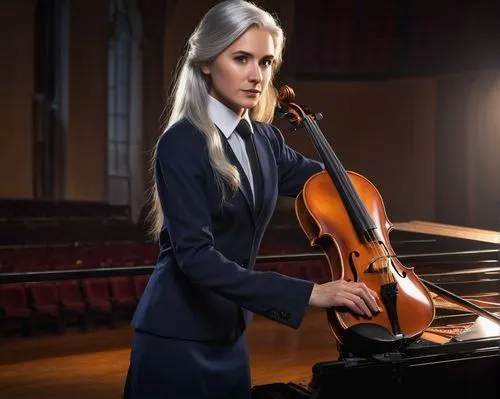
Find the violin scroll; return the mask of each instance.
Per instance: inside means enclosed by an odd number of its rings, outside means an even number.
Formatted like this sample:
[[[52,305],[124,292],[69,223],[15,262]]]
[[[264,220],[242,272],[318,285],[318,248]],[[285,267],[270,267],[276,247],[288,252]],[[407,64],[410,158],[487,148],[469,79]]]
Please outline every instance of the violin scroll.
[[[284,85],[279,88],[278,93],[278,102],[281,103],[290,103],[294,101],[295,99],[295,93],[293,89],[289,86],[288,85]]]
[[[319,120],[323,119],[323,115],[320,113],[314,113],[306,106],[300,106],[293,102],[295,99],[295,94],[294,89],[287,85],[284,85],[279,88],[277,98],[277,104],[275,108],[275,115],[282,119],[287,119],[295,127],[302,127],[302,121],[305,116],[309,116],[315,120]]]

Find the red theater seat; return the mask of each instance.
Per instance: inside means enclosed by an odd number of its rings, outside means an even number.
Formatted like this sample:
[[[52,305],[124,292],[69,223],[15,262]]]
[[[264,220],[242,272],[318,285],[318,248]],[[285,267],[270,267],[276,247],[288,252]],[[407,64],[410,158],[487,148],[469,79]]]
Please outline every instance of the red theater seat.
[[[112,304],[110,300],[110,295],[108,285],[108,280],[105,278],[92,278],[88,279],[82,279],[82,287],[84,295],[85,300],[88,306],[92,309],[109,312],[112,308]]]
[[[0,318],[3,330],[6,326],[10,321],[19,322],[20,320],[24,335],[32,335],[32,321],[31,317],[33,312],[29,307],[29,302],[25,287],[21,284],[14,283],[10,284],[0,284]]]
[[[75,316],[79,319],[82,330],[86,331],[88,328],[88,318],[86,305],[84,301],[79,283],[75,280],[67,280],[65,281],[60,281],[56,283],[58,290],[62,308],[66,317],[71,317]]]
[[[60,306],[59,295],[55,283],[51,282],[34,282],[32,283],[26,283],[26,287],[32,299],[32,306],[39,314],[54,317],[58,317],[60,314]]]
[[[111,326],[115,326],[116,318],[109,290],[107,278],[90,278],[88,279],[83,279],[81,283],[85,301],[88,308],[92,311],[93,315],[100,314],[104,314],[108,319]]]
[[[112,296],[111,297],[113,302],[117,305],[123,307],[135,307],[137,301],[135,297],[134,291],[134,287],[132,281],[130,277],[110,277],[109,282]]]
[[[32,299],[31,307],[35,310],[37,318],[40,320],[48,317],[54,321],[57,332],[63,332],[65,324],[63,318],[60,305],[59,294],[55,282],[33,282],[31,283],[26,283],[25,286]]]
[[[62,307],[66,310],[71,312],[80,313],[84,313],[86,309],[85,303],[84,303],[81,290],[79,285],[76,280],[69,280],[65,281],[60,281],[56,283],[58,290],[61,303]]]
[[[150,277],[150,275],[138,275],[132,277],[133,284],[135,289],[135,296],[138,301],[142,295]]]
[[[32,310],[28,306],[28,297],[25,288],[20,284],[12,283],[14,284],[0,284],[0,309],[6,318],[29,318],[32,314]]]

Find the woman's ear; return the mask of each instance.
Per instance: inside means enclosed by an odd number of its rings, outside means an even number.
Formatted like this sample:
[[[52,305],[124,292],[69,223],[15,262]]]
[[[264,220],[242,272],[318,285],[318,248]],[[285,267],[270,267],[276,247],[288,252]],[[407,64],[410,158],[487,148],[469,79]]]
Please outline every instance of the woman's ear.
[[[201,71],[206,75],[210,75],[211,72],[209,64],[205,62],[200,65]]]

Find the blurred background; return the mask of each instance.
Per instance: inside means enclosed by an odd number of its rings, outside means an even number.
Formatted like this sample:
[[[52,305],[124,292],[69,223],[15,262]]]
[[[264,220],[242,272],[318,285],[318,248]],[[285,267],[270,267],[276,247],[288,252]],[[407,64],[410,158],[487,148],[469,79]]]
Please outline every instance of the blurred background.
[[[500,208],[499,108],[500,22],[500,2],[489,0],[463,1],[397,0],[363,1],[344,0],[272,1],[257,2],[278,17],[287,35],[284,64],[275,85],[288,84],[295,89],[297,102],[325,115],[320,126],[346,168],[363,174],[379,188],[392,221],[422,219],[492,229],[499,228]],[[127,207],[131,221],[139,221],[151,182],[149,163],[153,146],[161,131],[162,113],[177,61],[196,22],[215,1],[135,0],[1,0],[0,5],[0,51],[2,55],[0,81],[0,180],[1,216],[7,216],[8,203],[56,202],[75,201]],[[317,156],[304,130],[288,133],[282,121],[276,120],[290,145],[309,156]]]
[[[152,150],[162,130],[165,105],[176,67],[188,37],[203,14],[217,1],[209,0],[0,0],[0,274],[9,274],[155,265],[158,247],[146,234]],[[324,115],[319,125],[346,169],[362,174],[378,187],[391,222],[421,220],[500,232],[500,2],[496,0],[263,0],[255,2],[277,16],[287,37],[283,65],[275,82],[277,87],[288,84],[296,91],[296,102]],[[117,300],[126,291],[132,310],[147,280],[135,277],[99,285],[78,279],[65,288],[58,283],[45,288],[41,302],[52,303],[52,316],[59,317],[60,300],[64,295],[83,297],[88,308],[94,297]],[[293,199],[281,198],[264,240],[260,254],[286,254],[310,249],[295,219]],[[37,294],[25,277],[0,286],[0,321],[25,320],[44,311],[36,308]],[[288,122],[275,119],[288,144],[309,157],[319,159],[305,130],[290,131]],[[302,267],[291,274],[311,273]],[[305,277],[322,279],[326,276],[309,274]]]

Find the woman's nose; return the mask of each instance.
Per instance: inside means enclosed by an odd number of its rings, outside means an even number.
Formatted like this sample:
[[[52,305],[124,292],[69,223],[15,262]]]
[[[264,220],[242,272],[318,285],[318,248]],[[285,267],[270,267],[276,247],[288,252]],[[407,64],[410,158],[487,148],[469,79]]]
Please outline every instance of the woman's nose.
[[[259,62],[254,62],[256,63],[251,63],[251,66],[249,72],[249,80],[253,82],[257,82],[258,83],[262,81],[262,72],[259,64],[257,63]]]

